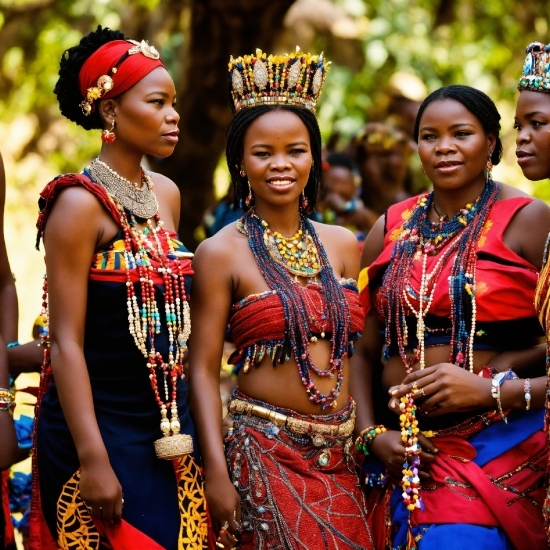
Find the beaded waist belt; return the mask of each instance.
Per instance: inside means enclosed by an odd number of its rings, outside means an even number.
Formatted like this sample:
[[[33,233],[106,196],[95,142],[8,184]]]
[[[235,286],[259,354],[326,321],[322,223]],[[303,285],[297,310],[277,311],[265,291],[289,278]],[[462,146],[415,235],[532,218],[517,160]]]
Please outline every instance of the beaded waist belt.
[[[318,435],[331,437],[344,438],[351,436],[355,426],[355,411],[351,412],[350,418],[337,425],[317,423],[299,419],[275,411],[240,399],[234,398],[229,402],[228,407],[229,412],[233,414],[244,414],[261,418],[266,419],[281,426],[285,427],[291,432],[298,435]]]

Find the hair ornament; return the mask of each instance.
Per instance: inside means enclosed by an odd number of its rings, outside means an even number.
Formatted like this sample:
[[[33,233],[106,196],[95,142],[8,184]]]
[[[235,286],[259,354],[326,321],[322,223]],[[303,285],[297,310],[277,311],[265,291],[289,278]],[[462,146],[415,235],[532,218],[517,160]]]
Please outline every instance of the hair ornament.
[[[523,67],[522,75],[518,85],[518,90],[529,90],[550,93],[550,44],[546,45],[539,42],[532,42],[526,49],[526,58]]]
[[[154,46],[150,46],[147,41],[143,40],[140,42],[128,39],[128,42],[135,45],[128,51],[128,55],[132,55],[140,53],[149,58],[156,60],[160,59],[160,55]]]
[[[119,70],[123,62],[132,56],[139,54],[153,61],[143,60],[143,63],[139,63],[141,69],[136,69],[136,63],[126,62],[125,67],[129,64],[127,72],[132,73],[131,77],[126,76],[122,78],[126,82],[117,90],[117,94],[123,92],[157,66],[162,65],[159,52],[144,39],[140,42],[128,39],[113,41],[104,45],[92,54],[84,66],[104,65],[102,71],[106,71],[105,63],[112,63],[111,68],[98,78],[95,86],[84,88],[86,92],[83,101],[79,104],[85,116],[89,116],[94,110],[94,101],[100,99],[115,88],[113,77]],[[83,70],[78,79],[82,79]],[[122,79],[119,74],[117,81]],[[94,82],[91,78],[88,82]],[[130,43],[131,47],[127,48]]]
[[[113,89],[114,85],[113,79],[108,75],[101,75],[97,81],[97,86],[88,88],[86,96],[84,100],[80,104],[82,111],[85,116],[89,116],[93,109],[93,102],[96,100],[101,98],[104,94]]]
[[[289,105],[307,108],[314,113],[330,63],[324,58],[322,53],[317,55],[302,52],[298,46],[295,51],[290,54],[278,55],[268,55],[258,48],[255,55],[247,55],[236,58],[231,57],[228,66],[229,85],[235,112],[247,107],[262,105]]]

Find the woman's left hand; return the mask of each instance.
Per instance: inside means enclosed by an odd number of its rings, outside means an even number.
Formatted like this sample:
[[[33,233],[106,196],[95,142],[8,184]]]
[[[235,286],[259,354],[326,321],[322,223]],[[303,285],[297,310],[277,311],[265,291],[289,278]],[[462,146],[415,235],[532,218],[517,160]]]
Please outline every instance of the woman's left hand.
[[[483,408],[489,408],[494,405],[491,393],[491,381],[450,363],[440,363],[431,367],[409,373],[400,386],[394,386],[389,389],[390,397],[389,408],[398,414],[400,397],[412,392],[416,403],[422,414],[429,416],[438,416],[452,412],[473,410]]]

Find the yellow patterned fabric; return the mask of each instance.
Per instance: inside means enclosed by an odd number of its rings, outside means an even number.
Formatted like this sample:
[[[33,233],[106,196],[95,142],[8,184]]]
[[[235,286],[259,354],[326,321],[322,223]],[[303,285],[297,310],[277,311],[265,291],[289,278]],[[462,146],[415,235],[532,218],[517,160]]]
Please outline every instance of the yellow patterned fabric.
[[[187,455],[173,461],[178,485],[178,498],[180,509],[180,535],[178,541],[178,550],[204,550],[208,548],[207,541],[208,523],[202,476],[200,469],[191,455]]]
[[[107,550],[111,549],[109,542],[99,534],[93,522],[92,518],[80,496],[79,488],[80,474],[78,470],[64,486],[59,498],[57,508],[57,522],[58,544],[61,550]]]
[[[108,270],[126,270],[126,262],[124,257],[125,245],[124,237],[121,237],[112,242],[105,250],[101,250],[96,252],[93,257],[91,267],[95,269]],[[176,239],[174,235],[169,235],[169,242],[175,251],[187,251],[182,242]]]

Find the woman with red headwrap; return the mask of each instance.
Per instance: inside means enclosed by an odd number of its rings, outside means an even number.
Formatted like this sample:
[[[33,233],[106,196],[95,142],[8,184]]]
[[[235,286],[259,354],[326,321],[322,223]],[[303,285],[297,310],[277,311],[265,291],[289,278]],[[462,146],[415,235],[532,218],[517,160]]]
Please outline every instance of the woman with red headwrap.
[[[38,238],[44,241],[47,275],[45,279],[42,314],[49,326],[37,413],[33,470],[34,498],[31,513],[31,549],[83,548],[92,549],[206,549],[206,511],[193,425],[187,407],[183,365],[190,328],[188,297],[191,272],[190,254],[177,239],[180,198],[175,184],[159,174],[148,173],[139,165],[144,154],[167,158],[177,144],[179,116],[174,109],[176,96],[173,82],[154,47],[125,39],[121,32],[99,28],[64,53],[55,90],[62,114],[86,129],[101,129],[103,143],[99,156],[80,174],[66,174],[51,181],[41,193]]]

